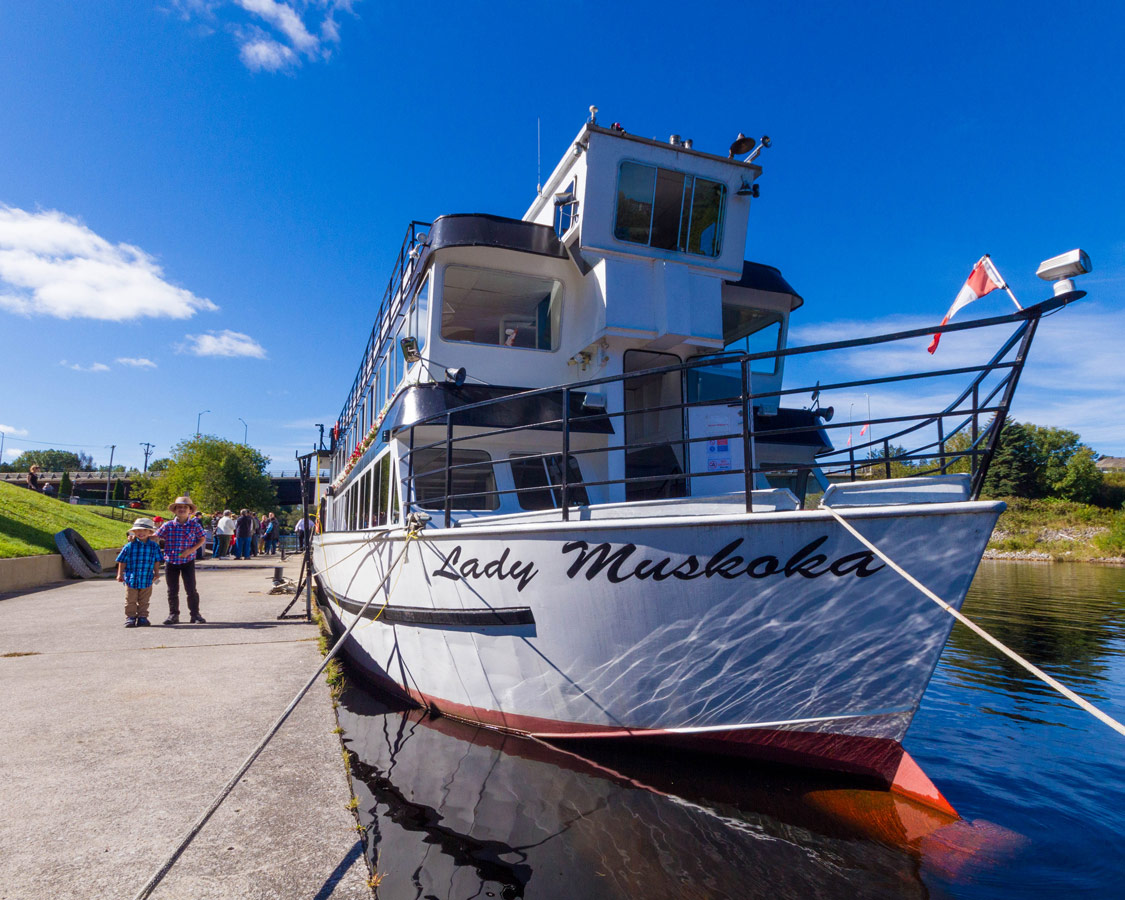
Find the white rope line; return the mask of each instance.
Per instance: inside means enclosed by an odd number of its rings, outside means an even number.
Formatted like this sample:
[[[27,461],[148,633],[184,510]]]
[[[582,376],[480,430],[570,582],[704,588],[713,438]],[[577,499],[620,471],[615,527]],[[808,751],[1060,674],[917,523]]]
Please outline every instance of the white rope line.
[[[862,535],[835,510],[825,505],[826,510],[849,532],[897,573],[931,600],[983,639],[1068,699],[1125,737],[1125,726],[1056,680],[998,640],[939,597],[902,568],[874,544]]]
[[[332,659],[338,652],[367,609],[386,584],[398,563],[404,558],[409,540],[400,551],[383,580],[349,626],[324,657],[322,663],[285,709],[207,809],[193,825],[166,861],[135,896],[134,900],[145,900],[163,879],[199,832],[230,793],[277,732]]]

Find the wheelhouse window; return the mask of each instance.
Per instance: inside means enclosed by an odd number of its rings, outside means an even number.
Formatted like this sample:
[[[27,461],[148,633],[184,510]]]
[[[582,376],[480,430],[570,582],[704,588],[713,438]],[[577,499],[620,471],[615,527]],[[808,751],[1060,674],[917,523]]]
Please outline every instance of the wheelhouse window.
[[[721,183],[677,171],[626,161],[620,165],[614,235],[621,240],[668,250],[676,250],[715,258],[720,254],[726,186]]]
[[[544,458],[523,454],[512,454],[509,459],[519,505],[523,510],[537,510],[559,508],[562,504],[562,454],[555,454]],[[568,456],[567,465],[568,499],[573,504],[588,505],[589,501],[577,460],[572,456]]]
[[[486,451],[453,449],[451,455],[451,508],[461,510],[495,510],[500,506],[491,459]],[[425,509],[443,509],[445,505],[446,485],[446,450],[442,447],[416,450],[412,458],[412,470],[414,477],[414,490],[416,502]]]
[[[557,280],[463,266],[450,266],[445,269],[442,297],[441,333],[443,340],[551,351],[558,349],[561,285]]]

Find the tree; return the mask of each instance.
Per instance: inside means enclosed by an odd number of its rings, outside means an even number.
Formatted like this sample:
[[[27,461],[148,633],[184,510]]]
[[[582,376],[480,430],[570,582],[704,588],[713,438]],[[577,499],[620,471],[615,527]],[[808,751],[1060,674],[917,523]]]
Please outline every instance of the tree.
[[[1066,476],[1067,465],[1080,448],[1090,450],[1082,443],[1079,434],[1065,429],[1027,424],[1023,426],[1034,442],[1036,462],[1038,468],[1037,489],[1038,496],[1049,496],[1058,494],[1057,484]]]
[[[164,457],[152,461],[148,467],[148,473],[156,473],[166,471],[173,461],[170,458]]]
[[[61,479],[59,491],[59,499],[66,501],[70,499],[73,489],[73,483],[68,471],[64,470]]]
[[[21,471],[29,469],[31,465],[39,465],[43,471],[63,471],[72,470],[93,471],[93,458],[87,454],[54,449],[24,451],[14,460],[13,465],[14,470]]]
[[[1081,446],[1071,455],[1063,471],[1053,485],[1054,493],[1063,499],[1089,504],[1096,500],[1102,487],[1103,476],[1096,466],[1094,453],[1089,447]]]
[[[235,509],[244,507],[259,510],[273,508],[276,504],[276,493],[266,472],[269,459],[251,447],[208,435],[197,435],[183,441],[172,448],[172,455],[166,469],[154,473],[151,465],[149,473],[137,479],[134,484],[134,495],[145,500],[153,508],[164,508],[177,496],[189,494],[202,512],[228,508]]]
[[[1032,435],[1026,427],[1018,423],[1008,422],[1001,432],[999,444],[992,460],[983,488],[984,493],[992,497],[1036,497],[1039,482],[1038,461],[1038,449]]]
[[[121,503],[125,501],[125,487],[123,481],[117,480],[115,483],[113,491],[113,500],[117,503]]]

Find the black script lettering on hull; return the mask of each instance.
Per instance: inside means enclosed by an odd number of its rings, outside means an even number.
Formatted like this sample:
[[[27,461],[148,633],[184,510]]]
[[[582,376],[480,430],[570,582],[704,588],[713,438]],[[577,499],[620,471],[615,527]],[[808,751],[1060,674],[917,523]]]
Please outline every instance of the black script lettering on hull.
[[[702,578],[721,577],[727,579],[746,577],[757,579],[780,575],[787,578],[797,575],[810,579],[828,575],[843,577],[852,574],[861,578],[870,576],[885,567],[870,551],[861,551],[841,556],[830,562],[826,555],[816,552],[829,538],[825,534],[797,550],[784,564],[776,556],[764,555],[748,561],[736,553],[743,543],[741,538],[731,542],[720,549],[704,562],[694,554],[673,565],[672,556],[654,560],[645,558],[634,562],[637,545],[630,543],[614,548],[610,543],[601,543],[591,547],[588,542],[579,540],[566,543],[562,548],[562,554],[577,553],[566,574],[571,580],[583,574],[589,582],[601,574],[611,583],[620,583],[632,579],[660,582],[671,578],[686,581]]]
[[[505,548],[499,558],[483,563],[477,558],[470,558],[461,563],[462,547],[457,544],[443,561],[442,566],[432,571],[432,575],[453,580],[486,578],[502,581],[509,579],[517,580],[517,592],[521,592],[539,572],[531,562],[524,563],[518,560],[508,563],[511,548]]]

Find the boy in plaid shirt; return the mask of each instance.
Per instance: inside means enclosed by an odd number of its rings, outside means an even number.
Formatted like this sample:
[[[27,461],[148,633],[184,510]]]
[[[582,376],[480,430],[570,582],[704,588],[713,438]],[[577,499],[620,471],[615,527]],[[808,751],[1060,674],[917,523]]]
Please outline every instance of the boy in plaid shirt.
[[[117,580],[126,585],[126,616],[125,627],[149,626],[148,613],[153,583],[159,580],[163,553],[157,541],[152,539],[156,526],[151,519],[142,517],[135,520],[133,527],[129,530],[130,540],[116,558],[117,566]]]
[[[189,496],[182,496],[175,499],[168,508],[176,517],[165,522],[157,533],[157,537],[163,540],[166,568],[169,614],[163,625],[179,625],[179,583],[183,580],[191,624],[202,624],[206,622],[199,611],[199,595],[196,587],[195,552],[205,544],[205,535],[201,526],[193,516],[197,508]]]

